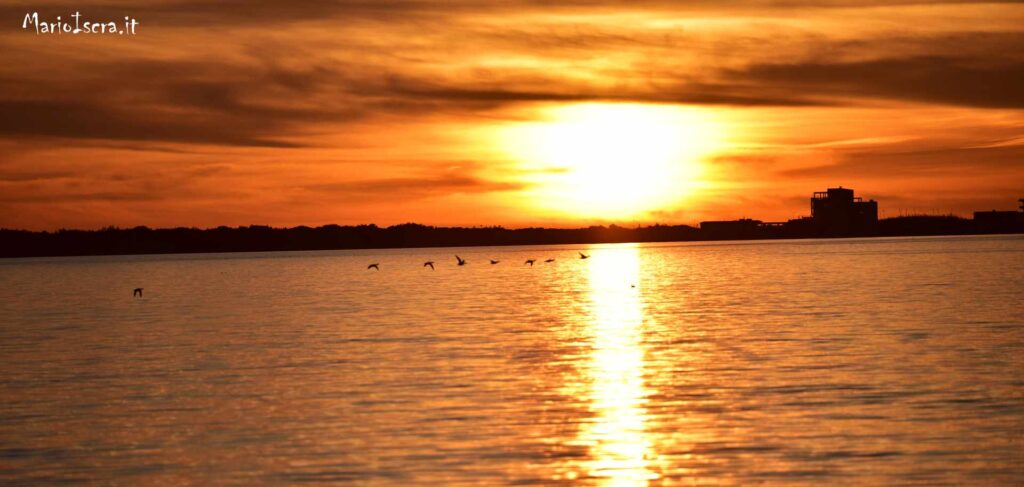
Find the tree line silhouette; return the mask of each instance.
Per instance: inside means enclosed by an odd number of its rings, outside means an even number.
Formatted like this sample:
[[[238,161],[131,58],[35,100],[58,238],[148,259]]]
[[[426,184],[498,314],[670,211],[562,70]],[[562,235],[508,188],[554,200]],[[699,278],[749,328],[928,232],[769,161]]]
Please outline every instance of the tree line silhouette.
[[[232,228],[223,226],[209,229],[187,228],[152,229],[147,227],[122,228],[110,227],[98,230],[62,230],[47,232],[0,229],[0,257],[232,252],[316,250],[375,248],[486,246],[612,243],[829,237],[827,233],[815,228],[797,225],[752,227],[734,235],[713,232],[686,225],[656,225],[628,228],[615,225],[571,229],[537,228],[508,229],[501,227],[435,227],[412,223],[386,227],[368,225],[277,228],[259,225]],[[905,216],[880,220],[876,236],[955,235],[981,233],[973,220],[952,216]]]

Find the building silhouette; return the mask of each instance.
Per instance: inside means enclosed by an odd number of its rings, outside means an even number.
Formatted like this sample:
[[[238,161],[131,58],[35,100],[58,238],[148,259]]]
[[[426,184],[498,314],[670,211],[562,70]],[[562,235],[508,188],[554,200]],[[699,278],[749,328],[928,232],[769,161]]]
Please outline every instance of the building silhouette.
[[[974,221],[976,231],[982,233],[1007,233],[1024,231],[1024,198],[1018,200],[1020,203],[1020,211],[1005,211],[995,210],[974,212]]]
[[[814,192],[810,200],[811,215],[782,222],[764,222],[753,219],[745,219],[726,221],[705,221],[700,224],[701,237],[708,240],[731,239],[833,237],[853,237],[874,236],[879,234],[878,205],[876,201],[855,197],[854,190],[841,187],[829,188],[825,191]]]
[[[824,235],[833,236],[869,236],[878,233],[878,206],[876,201],[870,199],[866,201],[859,197],[855,197],[852,189],[840,187],[836,188],[830,188],[822,192],[815,192],[810,200],[811,206],[811,219],[813,223]]]
[[[705,221],[700,223],[700,229],[702,236],[706,239],[716,240],[721,239],[739,239],[762,238],[764,235],[763,222],[759,220],[749,219],[744,218],[739,220],[721,221]]]

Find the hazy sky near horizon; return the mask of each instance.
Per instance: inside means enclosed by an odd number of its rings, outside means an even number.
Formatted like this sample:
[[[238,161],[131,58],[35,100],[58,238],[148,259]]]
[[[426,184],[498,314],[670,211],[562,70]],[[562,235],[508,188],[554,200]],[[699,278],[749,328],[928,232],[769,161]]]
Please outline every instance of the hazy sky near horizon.
[[[1016,2],[744,1],[733,2],[476,0],[429,1],[355,0],[292,2],[203,0],[36,2],[36,6],[0,1],[0,227],[38,229],[134,226],[300,225],[416,222],[440,225],[572,226],[599,223],[684,223],[745,217],[779,220],[806,215],[810,193],[840,184],[878,201],[884,217],[917,212],[968,213],[981,209],[1013,209],[1024,194],[1024,4]],[[77,10],[86,21],[138,19],[137,35],[45,34],[21,27],[26,14],[37,11],[41,22],[68,21]]]

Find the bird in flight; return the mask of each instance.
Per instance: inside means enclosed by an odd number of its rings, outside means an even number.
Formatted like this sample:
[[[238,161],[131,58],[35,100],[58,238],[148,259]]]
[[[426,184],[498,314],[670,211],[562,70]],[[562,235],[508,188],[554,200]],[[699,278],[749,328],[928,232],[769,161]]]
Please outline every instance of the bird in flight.
[[[377,271],[381,270],[379,268],[379,264],[377,263],[373,263],[369,265],[368,264],[367,270],[371,269],[372,268],[377,270]]]
[[[531,266],[533,266],[535,259],[527,259],[524,264],[528,264]]]
[[[589,258],[590,256],[581,252],[579,252],[580,258],[581,260]]]
[[[497,264],[501,261],[492,259],[490,260],[490,264],[495,265],[493,264]]]
[[[432,261],[428,261],[423,264],[424,267],[428,267],[429,266],[433,271],[434,269],[434,262]]]
[[[136,296],[141,298],[143,294],[143,288],[135,288],[133,291],[133,297],[135,297]]]
[[[455,255],[456,259],[457,259],[458,263],[457,265],[462,266],[466,264],[466,260],[463,259],[457,255]]]
[[[550,263],[555,261],[555,259],[554,258],[550,258],[543,261],[546,263]]]

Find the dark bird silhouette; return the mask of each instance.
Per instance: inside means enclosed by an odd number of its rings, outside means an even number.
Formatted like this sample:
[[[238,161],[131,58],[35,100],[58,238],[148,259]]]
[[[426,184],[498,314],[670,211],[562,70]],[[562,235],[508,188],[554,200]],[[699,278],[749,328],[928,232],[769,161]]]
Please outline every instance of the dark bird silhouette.
[[[587,259],[591,256],[585,254],[581,252],[579,252],[580,258],[581,260],[586,259]]]
[[[136,296],[141,298],[143,295],[143,288],[135,288],[133,291],[133,297],[137,297]]]
[[[432,261],[428,261],[423,264],[424,267],[428,267],[429,266],[433,271],[434,269],[434,262]]]
[[[377,270],[377,271],[381,270],[379,269],[379,265],[378,263],[374,263],[369,265],[368,264],[367,270],[371,269],[372,268]]]
[[[528,264],[531,266],[533,266],[535,259],[527,259],[524,264]]]
[[[466,260],[463,259],[457,255],[455,255],[456,259],[457,259],[458,263],[457,265],[462,266],[466,264]]]
[[[490,264],[495,265],[493,264],[497,264],[501,261],[498,260],[495,260],[491,259],[490,262]]]
[[[555,259],[554,258],[550,258],[543,261],[546,263],[550,263],[555,261]]]

